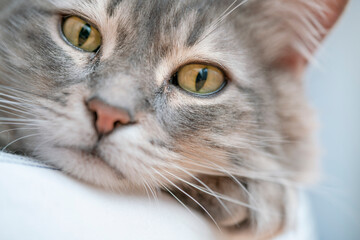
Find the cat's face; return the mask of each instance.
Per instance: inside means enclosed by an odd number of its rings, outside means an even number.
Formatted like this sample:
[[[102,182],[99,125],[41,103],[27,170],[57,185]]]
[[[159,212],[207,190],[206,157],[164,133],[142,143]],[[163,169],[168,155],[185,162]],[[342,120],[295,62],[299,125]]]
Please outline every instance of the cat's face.
[[[24,151],[52,164],[73,176],[100,186],[115,189],[155,188],[169,191],[186,204],[204,212],[203,206],[219,225],[230,227],[244,224],[277,231],[287,220],[295,183],[307,172],[313,149],[309,135],[311,128],[308,109],[303,97],[299,72],[304,62],[301,54],[311,53],[316,47],[304,40],[312,37],[310,27],[300,21],[306,15],[295,16],[296,8],[311,9],[311,5],[298,1],[243,1],[186,0],[182,1],[150,0],[105,0],[101,1],[69,0],[18,0],[3,10],[0,16],[0,88],[3,123],[0,129],[7,130],[1,137],[4,145],[12,143],[8,148]],[[206,94],[191,91],[179,83],[184,66],[192,69],[199,65],[201,70],[220,73],[221,83],[212,85]],[[75,16],[98,32],[93,51],[83,51],[66,33],[66,21]],[[299,43],[297,30],[290,27],[303,27],[304,42]],[[189,79],[199,83],[199,75]],[[82,32],[85,42],[90,37]]]

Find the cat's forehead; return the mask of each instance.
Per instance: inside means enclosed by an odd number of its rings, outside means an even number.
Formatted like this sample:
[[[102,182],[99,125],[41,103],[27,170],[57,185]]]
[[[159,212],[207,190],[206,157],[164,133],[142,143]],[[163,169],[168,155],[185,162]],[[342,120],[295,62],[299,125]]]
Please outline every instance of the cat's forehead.
[[[231,0],[216,1],[212,0],[184,0],[180,1],[170,0],[153,0],[149,1],[143,0],[104,0],[100,1],[96,0],[40,0],[34,1],[42,5],[46,2],[60,10],[72,10],[91,16],[95,17],[96,14],[103,19],[111,17],[115,17],[130,18],[138,20],[147,20],[151,22],[160,18],[164,20],[172,20],[176,25],[182,16],[191,14],[195,12],[200,16],[206,16],[210,18],[216,18],[216,11],[218,11],[219,18],[223,10],[230,6],[234,5]],[[212,15],[207,13],[212,10],[215,10]]]
[[[228,0],[219,1],[213,0],[182,0],[180,1],[172,0],[110,0],[47,0],[34,0],[38,3],[43,4],[44,2],[48,2],[60,8],[65,8],[69,7],[76,8],[83,8],[84,11],[91,11],[91,7],[92,8],[102,9],[105,5],[109,15],[112,15],[118,11],[123,6],[129,7],[128,12],[132,10],[138,10],[145,14],[147,10],[154,11],[160,14],[164,14],[163,10],[169,10],[167,11],[178,10],[194,9],[203,8],[214,7],[218,8],[222,6],[229,6],[230,4],[234,5],[233,3],[238,1]]]
[[[193,45],[201,36],[205,31],[211,27],[211,23],[215,24],[216,20],[220,20],[225,9],[230,6],[232,1],[225,0],[221,2],[212,0],[184,0],[180,1],[170,0],[154,0],[150,1],[138,0],[105,0],[101,1],[87,0],[49,0],[57,10],[64,11],[81,15],[96,23],[101,28],[111,27],[116,29],[133,31],[138,30],[137,34],[147,33],[147,38],[153,38],[146,41],[153,40],[157,41],[160,34],[170,36],[177,32],[181,32],[182,36],[187,33],[186,45]]]

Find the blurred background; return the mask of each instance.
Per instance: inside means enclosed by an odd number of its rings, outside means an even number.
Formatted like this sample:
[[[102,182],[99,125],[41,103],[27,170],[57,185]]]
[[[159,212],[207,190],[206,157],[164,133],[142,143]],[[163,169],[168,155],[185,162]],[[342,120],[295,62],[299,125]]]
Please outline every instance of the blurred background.
[[[351,0],[344,15],[323,46],[318,53],[317,58],[319,65],[311,66],[307,74],[307,80],[308,94],[314,107],[317,111],[321,124],[319,136],[323,152],[322,161],[323,177],[318,186],[309,192],[319,240],[360,240],[360,109],[360,4],[360,0]]]

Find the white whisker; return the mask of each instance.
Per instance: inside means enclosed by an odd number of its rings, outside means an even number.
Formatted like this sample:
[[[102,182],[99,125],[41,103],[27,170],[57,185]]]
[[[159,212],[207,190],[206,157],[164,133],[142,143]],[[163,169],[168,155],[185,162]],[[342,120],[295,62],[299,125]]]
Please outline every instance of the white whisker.
[[[146,178],[142,178],[143,186],[146,192],[147,197],[150,202],[151,198],[149,193],[149,189],[150,189],[148,184],[146,180],[144,179]]]
[[[0,134],[1,134],[13,131],[20,130],[36,130],[40,128],[14,128],[12,129],[8,129],[0,132]]]
[[[184,169],[183,169],[180,167],[177,168],[182,171],[188,175],[190,176],[197,181],[208,190],[206,191],[204,191],[200,189],[197,187],[195,187],[196,185],[193,186],[193,184],[171,173],[165,170],[164,171],[181,181],[185,183],[198,189],[199,190],[204,192],[216,198],[217,200],[220,204],[225,210],[227,213],[231,215],[232,214],[228,208],[218,196],[215,192],[199,179]]]
[[[168,172],[166,173],[168,173],[176,178],[181,181],[199,190],[200,191],[205,193],[218,199],[219,202],[225,209],[230,215],[232,214],[228,208],[225,205],[222,200],[224,200],[241,206],[254,210],[258,210],[250,205],[245,203],[229,197],[225,195],[218,193],[210,189],[210,191],[209,192],[208,187],[201,187],[188,181],[174,175]]]
[[[241,189],[248,195],[249,199],[253,201],[255,204],[256,205],[258,206],[258,204],[256,200],[255,199],[244,185],[232,174],[228,171],[222,167],[217,165],[218,164],[213,163],[217,169],[218,168],[221,171],[228,175],[238,186],[240,186]]]
[[[188,197],[193,201],[206,213],[216,226],[221,233],[222,231],[220,227],[214,218],[204,206],[202,205],[195,199],[189,194],[183,190],[170,180],[167,178],[165,176],[155,169],[153,169],[155,172],[163,178],[170,184],[181,192]]]
[[[32,126],[39,126],[39,124],[32,123],[28,123],[14,122],[0,122],[0,125],[17,125]]]
[[[2,151],[5,151],[8,147],[17,142],[24,139],[40,135],[42,135],[38,133],[36,134],[32,134],[18,138],[14,140],[8,144],[3,148],[2,147]]]
[[[24,111],[27,110],[32,110],[34,109],[30,107],[28,108],[27,109],[22,106],[21,105],[19,102],[20,108],[24,109],[23,110],[19,109],[19,106],[16,107],[18,108],[11,107],[6,105],[0,104],[0,108],[1,108],[14,111],[25,114],[26,115],[36,116],[36,115],[30,112]],[[0,102],[1,104],[1,99]]]
[[[146,182],[149,187],[149,189],[155,201],[155,202],[159,203],[157,194],[157,190],[153,187],[147,182]],[[156,178],[152,175],[148,169],[144,168],[144,171],[146,171],[148,175],[149,177],[150,175],[150,177],[153,182],[157,182]]]
[[[160,183],[161,187],[165,189],[171,196],[185,208],[195,219],[199,220],[199,217],[193,213],[194,212],[190,210],[190,208],[185,205],[174,193],[163,184]]]
[[[21,119],[28,119],[28,118],[22,115],[12,112],[2,109],[0,109],[0,112],[10,115],[14,116],[12,117],[17,117]],[[5,107],[2,107],[0,104],[0,108],[3,108]]]
[[[26,123],[31,122],[31,123],[38,122],[42,122],[42,120],[32,119],[24,119],[12,118],[0,117],[0,121],[1,121],[5,122],[3,121],[16,122],[22,122]]]
[[[209,26],[206,34],[201,38],[200,38],[198,42],[200,42],[207,38],[210,35],[221,25],[228,16],[240,7],[249,1],[250,0],[243,0],[232,8],[231,10],[231,7],[239,0],[235,0],[226,10],[224,14],[223,14],[218,18]]]
[[[7,94],[3,92],[0,92],[0,96],[2,96],[6,98],[15,100],[19,102],[22,102],[31,104],[32,102],[30,100],[23,98],[18,97],[13,95]],[[0,88],[2,87],[0,84]]]

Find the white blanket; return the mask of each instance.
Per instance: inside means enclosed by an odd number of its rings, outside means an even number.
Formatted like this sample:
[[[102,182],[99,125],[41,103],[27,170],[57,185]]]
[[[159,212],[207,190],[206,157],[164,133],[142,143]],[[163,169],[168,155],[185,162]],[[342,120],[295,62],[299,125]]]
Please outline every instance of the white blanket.
[[[34,160],[4,153],[0,153],[0,239],[9,240],[50,240],[65,239],[70,240],[74,239],[98,240],[102,239],[111,240],[140,240],[144,239],[149,240],[173,239],[178,240],[214,240],[218,239],[216,231],[202,219],[191,214],[179,204],[163,198],[157,202],[133,196],[123,196],[103,191],[92,187],[64,175],[60,172]],[[308,224],[299,227],[297,231],[292,232],[278,239],[280,240],[311,240]],[[299,222],[307,223],[306,209],[301,209],[299,216],[304,219]]]

